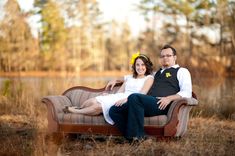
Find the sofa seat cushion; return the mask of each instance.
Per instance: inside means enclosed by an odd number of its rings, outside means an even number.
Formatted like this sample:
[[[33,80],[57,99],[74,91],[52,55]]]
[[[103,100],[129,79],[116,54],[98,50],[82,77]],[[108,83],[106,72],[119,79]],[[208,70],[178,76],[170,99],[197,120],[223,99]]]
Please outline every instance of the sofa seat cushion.
[[[68,113],[66,114],[62,113],[58,113],[58,117],[57,115],[60,124],[84,124],[101,125],[108,125],[108,124],[105,120],[103,116],[104,115],[94,116],[90,116],[78,114],[72,113]],[[146,117],[144,119],[145,125],[148,125],[161,126],[165,125],[167,121],[167,116],[165,115],[158,115],[160,116]]]

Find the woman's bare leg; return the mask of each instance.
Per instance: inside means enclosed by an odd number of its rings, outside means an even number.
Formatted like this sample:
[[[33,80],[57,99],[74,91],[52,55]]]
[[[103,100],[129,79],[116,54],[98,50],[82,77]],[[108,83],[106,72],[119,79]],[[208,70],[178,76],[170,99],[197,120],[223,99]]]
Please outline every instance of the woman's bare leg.
[[[77,113],[87,115],[98,115],[102,112],[102,108],[100,103],[99,103],[95,100],[91,100],[88,107],[86,107],[81,109],[77,109],[70,107],[68,109],[69,112],[73,113]]]
[[[81,104],[79,108],[82,108],[80,109],[91,106],[92,105],[97,102],[96,98],[93,98],[89,99],[85,101]]]

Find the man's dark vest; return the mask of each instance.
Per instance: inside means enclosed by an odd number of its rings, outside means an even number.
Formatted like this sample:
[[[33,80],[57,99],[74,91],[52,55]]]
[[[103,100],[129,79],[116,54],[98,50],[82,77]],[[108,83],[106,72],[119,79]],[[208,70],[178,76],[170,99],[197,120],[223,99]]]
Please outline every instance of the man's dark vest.
[[[154,78],[154,82],[152,86],[147,94],[156,97],[163,97],[175,94],[180,91],[179,82],[177,78],[177,73],[180,67],[176,68],[170,67],[172,68],[166,69],[161,73],[161,69],[155,74]]]

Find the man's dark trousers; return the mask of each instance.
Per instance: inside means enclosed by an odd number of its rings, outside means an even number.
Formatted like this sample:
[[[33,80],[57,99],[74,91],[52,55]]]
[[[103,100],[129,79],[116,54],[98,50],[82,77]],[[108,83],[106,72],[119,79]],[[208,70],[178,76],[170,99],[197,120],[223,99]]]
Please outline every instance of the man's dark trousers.
[[[164,110],[160,110],[158,107],[160,106],[156,103],[160,100],[155,97],[147,95],[134,93],[136,94],[132,94],[128,97],[128,101],[121,106],[112,106],[110,109],[109,114],[115,123],[116,126],[127,139],[131,139],[134,137],[136,137],[140,139],[144,137],[145,133],[144,132],[144,116],[148,117],[149,116],[153,116],[167,114],[167,113],[170,106],[169,104]]]

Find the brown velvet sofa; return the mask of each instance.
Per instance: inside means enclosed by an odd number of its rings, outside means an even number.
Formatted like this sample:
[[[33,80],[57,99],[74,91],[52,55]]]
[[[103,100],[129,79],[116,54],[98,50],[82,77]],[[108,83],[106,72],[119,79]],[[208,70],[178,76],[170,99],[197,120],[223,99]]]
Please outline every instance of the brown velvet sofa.
[[[121,84],[117,84],[112,91],[105,91],[105,88],[99,89],[94,89],[82,86],[73,87],[67,90],[61,95],[49,96],[43,97],[42,101],[47,107],[48,113],[47,117],[48,121],[48,132],[65,133],[92,134],[113,135],[121,135],[117,128],[105,122],[103,115],[95,116],[90,116],[72,113],[64,113],[62,109],[66,106],[78,106],[83,103],[86,99],[94,97],[99,95],[103,93],[114,93],[117,91]],[[145,130],[146,134],[157,137],[179,137],[184,135],[187,130],[187,125],[190,111],[192,107],[197,105],[198,103],[196,95],[193,93],[193,98],[183,98],[179,100],[174,101],[171,106],[167,115],[162,115],[151,117],[145,117]]]

